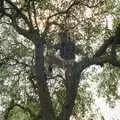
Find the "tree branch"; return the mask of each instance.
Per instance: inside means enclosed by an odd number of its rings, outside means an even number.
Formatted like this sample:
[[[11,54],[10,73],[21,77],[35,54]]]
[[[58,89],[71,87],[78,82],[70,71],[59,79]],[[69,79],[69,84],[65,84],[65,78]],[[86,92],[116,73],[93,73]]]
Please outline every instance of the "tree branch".
[[[89,8],[96,7],[100,4],[104,2],[101,2],[101,1],[94,5],[89,6],[89,5],[83,3],[83,1],[75,0],[74,0],[72,4],[64,11],[61,11],[56,13],[52,15],[47,18],[47,20],[48,22],[50,18],[51,20],[51,18],[56,16],[59,15],[63,14],[67,14],[73,6],[81,4],[82,5],[89,7]]]
[[[65,11],[61,11],[56,13],[52,15],[47,18],[47,20],[48,22],[50,18],[51,20],[51,18],[56,16],[59,15],[63,14],[67,14],[72,7],[79,4],[80,2],[81,4],[81,1],[77,1],[75,0]]]
[[[113,42],[115,38],[115,36],[112,36],[108,39],[104,40],[104,42],[102,46],[97,50],[94,56],[94,57],[98,57],[102,55],[106,52],[106,50]]]
[[[120,61],[116,59],[111,56],[103,56],[93,59],[93,63],[97,65],[101,65],[102,63],[102,65],[106,63],[108,63],[116,67],[120,67]]]
[[[12,22],[11,25],[13,25],[13,26],[17,32],[25,37],[28,37],[26,38],[31,39],[29,35],[29,31],[24,29],[19,26],[18,25],[16,19],[11,15],[7,13],[4,13],[6,16],[10,18]]]
[[[103,1],[99,1],[99,2],[95,4],[93,2],[93,5],[90,5],[82,3],[83,5],[89,8],[94,8],[99,6],[97,5],[101,5],[105,2]]]
[[[4,0],[1,0],[0,3],[0,20],[4,15]]]
[[[66,90],[66,96],[64,104],[60,113],[58,117],[58,120],[69,120],[71,114],[73,109],[75,100],[77,93],[77,91],[80,79],[80,76],[83,70],[92,65],[99,65],[107,63],[111,64],[115,66],[120,67],[120,61],[114,60],[110,57],[102,56],[104,57],[99,57],[93,58],[95,57],[91,58],[87,58],[87,57],[80,61],[81,62],[75,63],[74,62],[73,68],[72,66],[71,71],[69,70],[66,71],[66,83],[67,81]],[[70,75],[71,74],[73,75]]]
[[[24,111],[29,113],[31,117],[31,118],[35,117],[35,116],[29,107],[25,107],[19,104],[15,103],[14,106],[15,107],[16,106],[24,110]]]
[[[35,7],[35,1],[33,0],[32,3],[33,11],[35,24],[36,26],[34,27],[38,28],[37,17],[37,15]]]
[[[4,120],[8,120],[9,116],[9,113],[15,108],[13,107],[18,107],[24,110],[24,111],[29,113],[31,117],[32,118],[36,116],[32,113],[32,112],[30,108],[22,106],[22,105],[15,103],[14,104],[14,100],[11,100],[9,107],[7,108],[4,116]]]
[[[60,27],[63,27],[62,24],[58,24],[57,22],[53,21],[54,22],[49,22],[50,19],[54,17],[59,15],[66,14],[70,11],[72,7],[80,4],[86,6],[90,8],[98,6],[100,3],[101,5],[101,1],[94,5],[90,6],[86,4],[82,3],[84,1],[74,0],[71,4],[66,10],[55,13],[47,18],[46,22],[46,26],[44,31],[43,34],[44,35],[45,33],[45,36],[49,28],[52,24],[57,25]],[[76,26],[72,27],[73,28]],[[102,1],[102,3],[103,3],[103,2]]]
[[[27,6],[29,19],[30,21],[30,23],[33,27],[33,24],[31,12],[31,3],[30,5],[31,1],[32,0],[28,0],[28,5]]]
[[[33,25],[29,22],[28,18],[22,13],[20,9],[16,6],[9,0],[4,0],[9,4],[10,4],[17,13],[18,15],[22,17],[25,22],[28,26],[28,27],[33,29]]]

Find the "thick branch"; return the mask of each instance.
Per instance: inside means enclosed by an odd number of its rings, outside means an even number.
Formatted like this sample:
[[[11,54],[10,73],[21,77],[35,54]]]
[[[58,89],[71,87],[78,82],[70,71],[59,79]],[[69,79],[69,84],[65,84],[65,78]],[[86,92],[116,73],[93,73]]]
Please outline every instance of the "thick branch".
[[[113,42],[115,38],[116,37],[112,36],[108,39],[106,41],[105,39],[103,45],[101,46],[95,54],[94,57],[98,57],[102,55],[106,52],[106,50]]]
[[[37,15],[35,5],[35,1],[33,0],[32,3],[33,11],[35,24],[37,26],[34,26],[38,28],[37,17]]]
[[[0,3],[0,20],[4,15],[4,0],[1,0]]]
[[[93,64],[100,65],[104,65],[102,64],[108,63],[114,66],[119,67],[120,67],[120,61],[111,56],[102,56],[104,57],[100,57],[93,59]]]
[[[16,6],[9,0],[5,0],[6,2],[10,4],[17,13],[18,15],[22,17],[25,22],[28,26],[29,28],[33,28],[32,24],[31,24],[26,16],[22,13],[20,9]]]
[[[24,111],[29,113],[31,117],[32,118],[36,116],[32,113],[32,112],[30,108],[22,106],[22,105],[15,103],[14,104],[14,100],[11,100],[9,107],[7,108],[4,116],[4,120],[8,120],[9,118],[9,113],[16,107],[18,107],[24,110]]]
[[[115,30],[115,31],[114,35],[109,38],[104,40],[104,42],[101,47],[97,50],[94,56],[95,57],[99,57],[103,55],[106,51],[109,46],[111,46],[111,55],[115,54],[113,55],[117,54],[115,53],[116,51],[115,52],[116,46],[116,45],[120,45],[120,25],[118,24]]]
[[[24,29],[19,26],[16,20],[16,18],[15,18],[11,15],[7,13],[4,13],[6,16],[10,18],[12,22],[11,25],[13,25],[13,26],[17,32],[25,37],[28,37],[26,38],[31,39],[29,35],[30,34],[29,31]]]

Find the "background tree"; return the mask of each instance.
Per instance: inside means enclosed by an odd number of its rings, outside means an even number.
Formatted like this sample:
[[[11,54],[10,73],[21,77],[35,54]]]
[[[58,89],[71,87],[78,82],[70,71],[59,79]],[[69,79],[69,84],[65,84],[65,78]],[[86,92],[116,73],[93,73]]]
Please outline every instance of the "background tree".
[[[64,1],[44,0],[45,1],[29,0],[26,1],[22,0],[1,0],[0,3],[1,39],[1,59],[0,65],[1,73],[1,86],[3,83],[4,87],[1,88],[8,92],[2,93],[5,98],[8,95],[6,102],[11,101],[7,108],[5,112],[5,119],[11,119],[13,108],[16,112],[18,110],[23,112],[24,111],[28,113],[27,119],[44,120],[69,120],[71,115],[74,113],[73,107],[74,109],[75,101],[80,81],[82,78],[82,74],[84,70],[92,65],[100,65],[104,67],[104,64],[108,63],[108,64],[120,68],[119,53],[119,45],[120,41],[119,32],[118,33],[108,29],[106,25],[108,24],[104,25],[106,18],[110,15],[114,16],[116,20],[119,15],[118,8],[120,2],[96,0],[90,1],[86,0],[82,1],[76,0]],[[67,60],[61,59],[56,54],[58,51],[60,43],[60,39],[58,39],[58,33],[65,31],[66,29],[68,33],[67,39],[73,40],[75,43],[75,53],[79,56],[80,60],[72,62],[72,63]],[[46,77],[48,70],[48,66],[53,64],[53,74],[52,78]],[[82,102],[83,97],[84,96],[80,95],[81,104],[81,108],[85,108],[85,103]],[[58,102],[57,98],[59,98],[59,92],[64,96]],[[104,35],[108,35],[110,33],[106,40],[102,39]],[[99,48],[95,48],[95,42],[98,46],[99,42],[101,44]],[[84,110],[82,110],[81,114],[84,114]],[[119,26],[118,22],[114,25]],[[83,93],[86,87],[83,87]],[[57,110],[56,102],[59,108]],[[119,30],[118,26],[115,30]],[[87,97],[85,95],[84,101]],[[5,80],[7,83],[5,86]],[[82,91],[82,88],[79,90]],[[6,86],[10,86],[9,88]]]

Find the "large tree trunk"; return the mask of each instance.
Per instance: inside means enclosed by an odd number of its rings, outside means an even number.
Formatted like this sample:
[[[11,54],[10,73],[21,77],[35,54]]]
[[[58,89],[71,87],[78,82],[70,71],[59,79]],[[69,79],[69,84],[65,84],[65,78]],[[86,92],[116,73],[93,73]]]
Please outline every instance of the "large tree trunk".
[[[65,77],[66,77],[65,85],[66,87],[66,96],[65,101],[60,114],[58,118],[58,120],[69,120],[71,115],[72,115],[72,113],[74,105],[75,100],[77,93],[78,83],[76,83],[76,82],[72,77],[72,66],[68,64],[66,67]]]
[[[35,70],[36,76],[37,86],[39,94],[40,105],[41,113],[40,113],[42,116],[42,120],[55,120],[55,116],[53,108],[52,103],[50,96],[50,95],[46,81],[44,74],[44,54],[43,56],[44,52],[44,44],[42,40],[37,40],[35,44]],[[41,120],[41,118],[37,119],[40,120]]]
[[[80,79],[81,74],[83,70],[94,63],[93,59],[85,58],[82,60],[80,61],[82,62],[76,63],[72,66],[69,65],[69,63],[67,67],[66,65],[66,70],[65,75],[66,79],[65,83],[66,89],[66,96],[64,104],[62,108],[61,112],[58,117],[58,120],[69,120],[71,115],[72,115],[72,113],[74,106],[77,93],[77,91]]]

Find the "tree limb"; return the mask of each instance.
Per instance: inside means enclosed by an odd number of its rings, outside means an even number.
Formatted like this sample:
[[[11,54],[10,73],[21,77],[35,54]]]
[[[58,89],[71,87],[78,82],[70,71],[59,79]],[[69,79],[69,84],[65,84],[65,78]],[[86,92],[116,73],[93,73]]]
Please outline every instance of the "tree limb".
[[[106,50],[113,42],[115,38],[115,36],[112,36],[108,39],[104,40],[104,42],[102,46],[97,50],[94,56],[94,57],[98,57],[102,55],[106,52]]]
[[[38,28],[37,17],[37,15],[35,7],[35,0],[33,0],[32,3],[33,11],[35,24],[35,27]]]
[[[29,113],[31,117],[31,118],[35,117],[35,116],[29,107],[25,107],[19,104],[15,103],[14,104],[14,100],[11,100],[9,107],[7,108],[5,113],[4,116],[4,120],[8,120],[9,116],[9,113],[16,107],[18,107],[24,110],[24,111]]]
[[[10,4],[17,13],[19,15],[20,15],[28,26],[28,27],[33,29],[33,25],[29,22],[28,18],[22,13],[20,9],[16,6],[9,0],[5,0],[6,2]]]
[[[100,56],[102,57],[94,58],[93,60],[93,64],[99,65],[103,64],[102,65],[106,63],[108,63],[116,67],[120,67],[120,61],[116,59],[111,56]]]
[[[16,19],[17,18],[15,18],[11,15],[7,13],[4,13],[6,16],[10,18],[12,22],[11,25],[13,25],[13,26],[17,32],[25,37],[28,37],[26,38],[30,39],[29,35],[29,31],[24,29],[19,26],[18,25]]]

